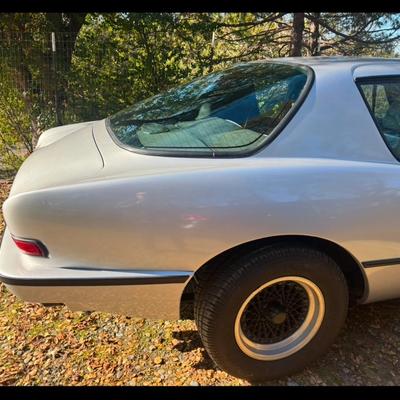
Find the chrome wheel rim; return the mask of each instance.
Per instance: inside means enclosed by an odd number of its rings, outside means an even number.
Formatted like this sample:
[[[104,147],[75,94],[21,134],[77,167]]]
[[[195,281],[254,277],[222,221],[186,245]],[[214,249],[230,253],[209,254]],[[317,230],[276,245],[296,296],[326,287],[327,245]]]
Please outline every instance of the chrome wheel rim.
[[[240,308],[235,321],[234,329],[235,339],[239,347],[246,355],[259,360],[278,360],[289,356],[303,348],[317,333],[321,325],[325,312],[325,304],[322,292],[313,282],[303,277],[295,276],[288,276],[275,279],[261,286],[249,295]]]

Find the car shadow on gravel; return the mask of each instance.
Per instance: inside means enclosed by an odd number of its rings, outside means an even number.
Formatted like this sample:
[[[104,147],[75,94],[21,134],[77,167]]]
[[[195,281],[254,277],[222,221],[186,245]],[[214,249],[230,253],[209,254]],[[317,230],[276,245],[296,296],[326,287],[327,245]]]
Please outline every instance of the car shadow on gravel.
[[[203,370],[211,370],[209,369],[217,370],[218,368],[208,354],[204,348],[203,344],[197,330],[183,330],[185,331],[173,332],[172,337],[180,341],[174,348],[175,349],[183,353],[186,353],[200,349],[202,359],[198,362],[192,365],[193,368]]]
[[[338,338],[326,354],[312,364],[305,370],[290,377],[272,381],[267,381],[262,384],[271,385],[396,385],[400,385],[399,363],[400,357],[400,300],[393,300],[373,304],[356,306],[350,308],[346,322]],[[173,337],[181,342],[173,347],[181,352],[186,353],[200,349],[201,360],[191,366],[196,369],[219,370],[205,351],[197,330],[187,330],[173,333]]]
[[[203,346],[202,342],[197,330],[183,330],[181,331],[173,332],[172,335],[173,338],[181,342],[177,344],[173,348],[183,353],[190,352],[198,348],[202,348]]]

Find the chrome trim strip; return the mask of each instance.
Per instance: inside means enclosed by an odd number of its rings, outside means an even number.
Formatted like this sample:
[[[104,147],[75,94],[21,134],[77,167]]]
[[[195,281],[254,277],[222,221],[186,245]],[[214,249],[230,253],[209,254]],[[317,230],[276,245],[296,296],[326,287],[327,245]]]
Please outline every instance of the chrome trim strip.
[[[18,286],[103,286],[126,285],[172,284],[173,283],[184,283],[191,277],[190,273],[181,274],[174,274],[149,277],[135,277],[87,278],[22,278],[8,277],[0,274],[0,281],[6,284]]]
[[[400,258],[393,258],[389,259],[385,259],[375,260],[370,261],[362,262],[362,264],[364,268],[381,267],[387,266],[396,265],[400,264]]]

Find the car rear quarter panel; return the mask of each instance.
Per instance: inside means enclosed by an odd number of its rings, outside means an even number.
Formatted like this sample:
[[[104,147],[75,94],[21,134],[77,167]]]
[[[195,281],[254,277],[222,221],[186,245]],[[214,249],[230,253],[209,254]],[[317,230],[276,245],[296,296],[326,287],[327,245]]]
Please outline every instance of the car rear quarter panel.
[[[399,257],[399,237],[396,219],[399,214],[400,178],[397,165],[322,159],[254,159],[244,159],[240,167],[236,164],[228,168],[226,161],[208,168],[161,174],[151,174],[139,177],[106,179],[93,182],[44,189],[12,196],[4,203],[4,215],[10,232],[17,236],[40,239],[49,248],[50,256],[47,262],[55,267],[76,266],[139,269],[168,269],[193,271],[221,252],[240,244],[265,237],[284,235],[305,235],[325,238],[341,245],[360,261],[395,257]]]

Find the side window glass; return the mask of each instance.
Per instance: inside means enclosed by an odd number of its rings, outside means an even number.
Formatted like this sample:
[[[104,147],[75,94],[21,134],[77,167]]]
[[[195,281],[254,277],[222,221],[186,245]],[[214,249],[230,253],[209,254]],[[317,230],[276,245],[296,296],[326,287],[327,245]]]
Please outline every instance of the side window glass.
[[[390,79],[383,77],[381,78],[375,78],[372,82],[370,78],[365,83],[361,82],[359,86],[380,132],[389,148],[396,158],[400,159],[400,79]]]
[[[186,153],[211,155],[254,150],[264,142],[289,112],[297,101],[311,75],[307,69],[291,65],[267,63],[257,63],[239,64],[223,71],[217,71],[139,102],[108,118],[108,128],[121,144],[137,149],[169,149]]]
[[[384,118],[389,108],[389,103],[387,99],[385,88],[383,85],[377,85],[376,90],[376,100],[375,111],[377,118],[381,118],[380,119]]]

